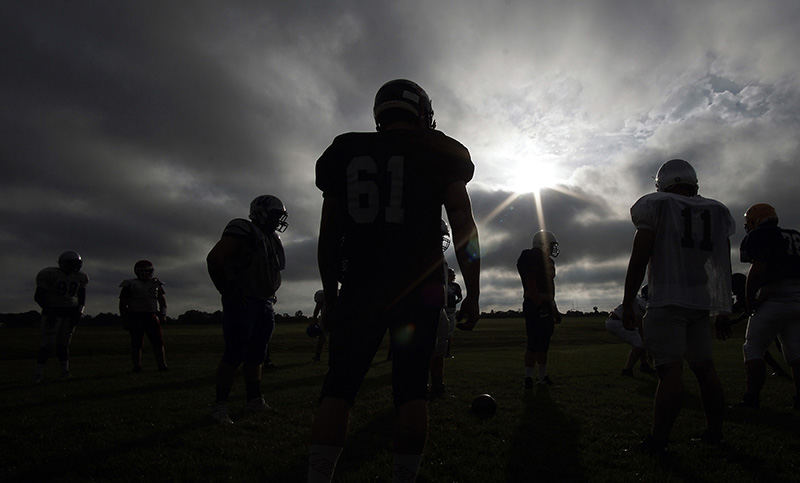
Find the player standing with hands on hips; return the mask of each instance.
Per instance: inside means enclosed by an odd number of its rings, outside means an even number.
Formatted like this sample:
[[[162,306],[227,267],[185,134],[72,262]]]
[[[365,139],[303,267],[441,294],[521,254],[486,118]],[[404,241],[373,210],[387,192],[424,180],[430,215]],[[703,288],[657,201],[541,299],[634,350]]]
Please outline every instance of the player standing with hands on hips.
[[[707,443],[717,443],[722,440],[723,392],[712,358],[712,342],[711,321],[715,314],[718,328],[727,327],[727,315],[731,310],[731,272],[729,238],[736,230],[728,208],[720,202],[698,195],[698,182],[694,168],[684,160],[674,159],[662,164],[655,178],[656,192],[643,196],[631,208],[631,216],[636,229],[626,277],[623,304],[623,324],[628,330],[638,327],[635,315],[636,295],[649,266],[647,309],[642,321],[645,346],[653,357],[659,380],[655,395],[652,431],[641,443],[641,449],[651,453],[662,453],[666,448],[670,432],[681,408],[683,389],[682,374],[685,357],[699,384],[708,427],[699,439]],[[724,336],[723,330],[718,330],[718,336]]]
[[[452,230],[458,262],[467,288],[460,312],[460,329],[471,330],[478,320],[480,254],[478,236],[466,187],[475,170],[466,147],[435,129],[430,99],[424,90],[412,81],[400,79],[385,83],[376,93],[373,111],[378,132],[339,135],[316,162],[316,184],[324,194],[317,258],[325,296],[325,323],[330,335],[330,364],[313,424],[308,481],[330,481],[345,441],[349,411],[387,328],[390,333],[392,352],[392,383],[395,413],[393,481],[415,481],[427,435],[427,380],[440,312],[445,304],[441,224],[441,209],[444,204]],[[342,258],[348,260],[338,295],[337,288]]]
[[[251,202],[249,220],[237,218],[227,224],[221,238],[208,254],[207,263],[209,274],[215,286],[222,296],[223,316],[222,320],[225,350],[217,371],[216,384],[216,402],[211,416],[217,421],[224,424],[233,423],[228,413],[227,402],[237,368],[242,364],[246,388],[247,411],[258,411],[269,409],[261,392],[262,367],[275,323],[273,304],[276,300],[275,295],[281,284],[280,271],[285,268],[285,255],[278,232],[282,232],[289,226],[286,221],[288,214],[283,204],[276,196],[262,194]]]

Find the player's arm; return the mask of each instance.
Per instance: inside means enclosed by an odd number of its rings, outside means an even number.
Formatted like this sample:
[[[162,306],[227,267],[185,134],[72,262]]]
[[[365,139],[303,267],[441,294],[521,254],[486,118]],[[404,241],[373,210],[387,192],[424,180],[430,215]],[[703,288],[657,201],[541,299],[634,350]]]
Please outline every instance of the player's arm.
[[[120,293],[119,300],[119,312],[122,317],[126,316],[128,311],[128,307],[130,295],[130,290],[128,286],[123,286],[123,287]]]
[[[159,294],[157,300],[158,303],[159,317],[162,323],[166,321],[167,305],[165,295],[165,291],[160,286],[158,292]]]
[[[226,263],[235,257],[240,250],[243,243],[242,239],[234,236],[223,235],[208,254],[206,259],[207,263],[208,272],[217,290],[223,295],[229,288],[230,281],[228,279],[226,271]]]
[[[80,317],[84,312],[86,301],[86,287],[82,285],[78,288],[77,295],[78,303],[77,312],[76,316]]]
[[[655,232],[651,230],[640,228],[635,233],[632,250],[626,274],[624,295],[623,302],[623,324],[625,328],[631,330],[638,326],[637,324],[634,307],[636,303],[636,296],[643,281],[655,241]]]
[[[45,308],[45,302],[46,298],[45,293],[45,289],[41,287],[37,286],[34,296],[34,299],[37,304],[43,309]]]
[[[322,304],[318,302],[315,305],[312,316],[312,319],[317,319],[321,310]]]
[[[756,297],[758,291],[766,282],[767,267],[765,261],[754,260],[748,272],[746,283],[746,299],[747,314],[751,313],[756,307],[758,301]]]
[[[322,283],[325,300],[325,307],[324,316],[333,312],[337,301],[338,293],[338,281],[340,268],[339,249],[344,228],[343,222],[340,218],[339,198],[329,196],[324,198],[323,202],[318,243],[318,266]]]
[[[465,285],[466,294],[463,300],[457,318],[465,321],[457,325],[461,330],[472,330],[477,323],[480,313],[479,306],[480,284],[480,249],[479,238],[471,207],[471,203],[464,181],[457,181],[450,184],[445,193],[444,204],[451,227],[456,256]]]

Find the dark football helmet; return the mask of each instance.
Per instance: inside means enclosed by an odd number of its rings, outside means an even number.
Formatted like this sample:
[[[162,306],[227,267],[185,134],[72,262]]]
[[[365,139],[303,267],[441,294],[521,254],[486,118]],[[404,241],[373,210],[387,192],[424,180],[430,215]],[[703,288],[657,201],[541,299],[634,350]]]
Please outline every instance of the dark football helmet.
[[[748,233],[761,224],[770,221],[778,222],[778,216],[774,207],[766,203],[756,203],[748,208],[744,215],[745,219],[745,231]]]
[[[78,272],[82,267],[82,258],[77,252],[73,251],[65,251],[59,256],[58,263],[60,269],[66,272]]]
[[[434,129],[436,124],[430,98],[427,94],[418,84],[406,79],[396,79],[386,83],[376,92],[373,111],[377,130],[382,131],[385,114],[393,110],[400,110],[412,114],[419,122],[422,128]]]
[[[559,244],[554,234],[549,231],[541,230],[535,234],[532,241],[532,248],[539,248],[545,253],[554,258],[558,256],[560,252]]]
[[[271,231],[284,232],[288,226],[287,217],[288,219],[288,213],[282,201],[276,197],[271,195],[260,195],[251,202],[249,218],[256,224]]]
[[[148,260],[140,260],[135,263],[134,268],[134,272],[138,279],[143,280],[148,280],[153,278],[154,272],[154,267],[152,263]]]

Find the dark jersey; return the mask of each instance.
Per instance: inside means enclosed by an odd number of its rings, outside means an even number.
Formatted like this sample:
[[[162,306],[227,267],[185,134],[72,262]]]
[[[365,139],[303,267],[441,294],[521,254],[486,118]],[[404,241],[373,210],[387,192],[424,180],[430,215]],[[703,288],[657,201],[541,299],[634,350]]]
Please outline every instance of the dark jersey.
[[[789,279],[800,280],[800,231],[779,228],[776,223],[765,223],[757,227],[745,236],[740,247],[740,258],[743,263],[752,263],[756,261],[764,262],[766,266],[766,283]]]
[[[458,181],[468,182],[472,177],[474,168],[466,147],[438,131],[418,129],[414,130],[393,130],[371,133],[349,133],[338,136],[316,163],[316,184],[326,198],[337,198],[344,232],[341,256],[347,265],[342,280],[342,292],[357,286],[360,293],[371,293],[377,303],[389,303],[417,288],[438,283],[438,303],[440,307],[444,304],[442,287],[444,282],[443,261],[441,246],[441,210],[447,186]]]
[[[446,308],[455,310],[457,305],[463,298],[461,288],[459,284],[455,282],[447,282],[447,301]]]
[[[555,264],[552,258],[544,254],[541,249],[536,248],[522,250],[517,262],[517,269],[523,285],[523,289],[527,290],[531,281],[535,283],[537,292],[543,294],[554,295]],[[532,297],[533,294],[524,293],[525,297]]]

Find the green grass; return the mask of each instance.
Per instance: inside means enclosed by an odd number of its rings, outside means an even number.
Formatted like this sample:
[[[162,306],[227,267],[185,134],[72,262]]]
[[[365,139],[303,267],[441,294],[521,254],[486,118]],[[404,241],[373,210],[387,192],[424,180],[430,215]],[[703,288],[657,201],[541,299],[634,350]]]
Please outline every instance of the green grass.
[[[57,381],[57,360],[48,360],[46,383],[33,386],[31,379],[39,334],[35,329],[0,329],[0,481],[304,481],[309,430],[325,367],[311,362],[314,342],[305,336],[302,324],[279,325],[273,339],[273,359],[279,368],[265,373],[263,389],[275,412],[257,416],[244,416],[244,385],[238,378],[232,396],[233,427],[215,426],[208,416],[214,393],[214,374],[222,349],[221,328],[212,326],[166,326],[165,335],[171,372],[157,373],[153,356],[146,352],[144,373],[130,374],[127,333],[119,329],[80,327],[72,341],[72,380]],[[618,375],[629,348],[605,332],[602,318],[566,319],[556,330],[550,352],[549,371],[556,384],[548,389],[522,390],[524,330],[520,319],[484,320],[473,333],[457,332],[453,359],[446,362],[446,381],[452,396],[430,404],[430,433],[419,481],[790,481],[800,475],[800,415],[790,409],[792,385],[788,380],[770,377],[763,393],[761,411],[732,410],[725,416],[727,445],[721,448],[691,444],[687,440],[705,427],[695,379],[687,369],[685,404],[674,431],[671,456],[659,460],[631,450],[649,429],[655,378],[639,374],[632,380]],[[378,354],[352,412],[348,444],[337,467],[337,481],[390,481],[392,410],[389,367],[385,346]],[[740,333],[728,342],[715,344],[715,357],[728,401],[738,400],[743,388]],[[500,409],[488,420],[478,420],[468,410],[473,397],[483,392],[494,394]]]

